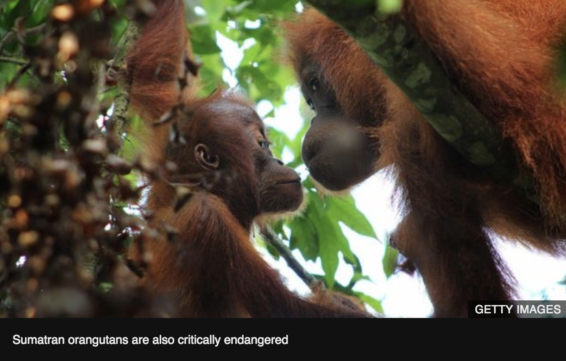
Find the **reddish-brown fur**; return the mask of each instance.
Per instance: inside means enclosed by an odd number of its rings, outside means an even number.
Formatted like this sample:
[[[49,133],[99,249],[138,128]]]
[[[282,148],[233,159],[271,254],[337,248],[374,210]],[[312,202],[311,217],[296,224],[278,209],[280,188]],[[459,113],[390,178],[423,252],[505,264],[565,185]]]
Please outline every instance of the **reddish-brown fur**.
[[[298,207],[302,198],[300,183],[278,186],[272,179],[296,174],[272,158],[271,153],[257,144],[256,137],[265,138],[262,122],[246,101],[232,94],[220,92],[204,100],[183,96],[184,107],[171,123],[150,131],[151,152],[154,159],[177,161],[179,170],[153,182],[148,198],[147,209],[153,213],[151,224],[158,227],[165,222],[179,233],[176,241],[145,239],[142,256],[137,249],[131,252],[134,258],[151,256],[150,267],[142,282],[157,297],[171,302],[175,311],[173,315],[187,317],[367,317],[364,313],[330,305],[308,302],[288,290],[277,272],[263,260],[251,242],[250,231],[254,219],[264,212],[290,211]],[[155,1],[159,9],[147,25],[128,61],[129,72],[133,80],[131,96],[134,108],[150,124],[180,100],[178,76],[183,76],[181,60],[186,47],[182,1]],[[208,171],[201,166],[204,159],[214,163],[214,157],[199,159],[191,146],[203,142],[220,162],[219,168],[224,172]],[[176,197],[175,187],[170,183],[180,183],[191,189],[192,198],[176,212],[174,208]],[[168,140],[172,123],[176,124],[183,141],[177,144]],[[271,189],[287,190],[290,196],[281,197]]]
[[[394,237],[395,244],[412,259],[423,276],[437,316],[466,316],[468,300],[505,300],[512,296],[511,278],[490,241],[490,232],[553,254],[564,254],[566,229],[566,118],[564,102],[555,95],[552,82],[557,41],[565,34],[566,2],[559,0],[460,0],[406,0],[401,13],[416,29],[442,63],[453,82],[492,123],[513,143],[525,171],[535,176],[543,202],[542,211],[509,185],[498,183],[462,158],[440,138],[397,87],[386,78],[350,37],[328,19],[313,10],[307,10],[298,21],[287,25],[292,60],[299,75],[306,62],[315,62],[336,93],[337,101],[348,117],[353,119],[379,142],[380,159],[377,168],[393,165],[392,172],[396,175],[406,215]]]
[[[178,31],[185,28],[185,20],[183,2],[176,1],[153,1],[158,5],[150,21],[144,25],[142,35],[128,56],[128,74],[135,80],[130,91],[132,105],[147,121],[156,121],[167,111],[179,102],[179,96],[180,88],[177,80],[185,75],[181,73],[184,56],[191,57],[187,31]],[[167,19],[167,21],[159,21],[155,19]]]

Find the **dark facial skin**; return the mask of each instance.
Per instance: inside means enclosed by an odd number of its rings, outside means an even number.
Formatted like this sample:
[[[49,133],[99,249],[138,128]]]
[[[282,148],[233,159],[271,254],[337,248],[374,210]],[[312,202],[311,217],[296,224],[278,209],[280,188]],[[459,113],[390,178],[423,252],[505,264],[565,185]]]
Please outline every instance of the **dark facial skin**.
[[[177,156],[176,162],[181,168],[181,177],[188,175],[196,175],[204,180],[203,188],[223,199],[245,227],[249,226],[255,217],[268,213],[280,213],[294,211],[302,204],[303,192],[300,177],[294,170],[283,165],[281,161],[273,157],[263,122],[252,108],[240,100],[222,97],[212,100],[191,111],[191,119],[199,121],[184,120],[179,130],[184,136],[186,144],[180,145],[183,149],[176,152]]]
[[[334,191],[344,190],[361,182],[371,176],[375,171],[374,165],[378,157],[377,145],[357,126],[364,120],[351,119],[345,114],[336,98],[335,92],[321,74],[318,67],[313,65],[306,65],[301,73],[301,89],[307,103],[316,114],[312,121],[311,126],[305,137],[302,149],[302,157],[313,178],[327,189]]]
[[[247,131],[250,138],[250,147],[254,160],[255,168],[259,175],[258,191],[259,193],[259,214],[288,212],[296,210],[301,205],[303,198],[303,194],[301,180],[298,174],[292,169],[285,166],[281,160],[274,158],[270,148],[270,143],[266,135],[266,130],[264,124],[254,111],[254,115],[249,117],[256,120],[247,124]]]

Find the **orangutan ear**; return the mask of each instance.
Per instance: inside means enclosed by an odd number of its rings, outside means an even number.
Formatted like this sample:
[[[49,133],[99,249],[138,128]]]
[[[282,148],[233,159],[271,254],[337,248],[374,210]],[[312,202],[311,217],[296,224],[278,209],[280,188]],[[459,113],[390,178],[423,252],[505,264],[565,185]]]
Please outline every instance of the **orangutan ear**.
[[[194,154],[197,164],[201,167],[207,170],[217,170],[220,164],[220,159],[218,155],[212,153],[206,145],[201,143],[195,146],[194,150]]]

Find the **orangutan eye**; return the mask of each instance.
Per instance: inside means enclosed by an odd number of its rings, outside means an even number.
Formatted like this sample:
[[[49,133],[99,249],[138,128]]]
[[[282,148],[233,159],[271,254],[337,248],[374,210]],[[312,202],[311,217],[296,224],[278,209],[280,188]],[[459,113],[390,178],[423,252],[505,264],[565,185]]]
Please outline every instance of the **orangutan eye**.
[[[316,78],[314,78],[309,81],[309,87],[313,92],[317,92],[320,87],[320,84],[318,79]]]
[[[265,150],[268,150],[270,145],[270,143],[268,141],[264,140],[260,140],[258,143],[261,148]]]

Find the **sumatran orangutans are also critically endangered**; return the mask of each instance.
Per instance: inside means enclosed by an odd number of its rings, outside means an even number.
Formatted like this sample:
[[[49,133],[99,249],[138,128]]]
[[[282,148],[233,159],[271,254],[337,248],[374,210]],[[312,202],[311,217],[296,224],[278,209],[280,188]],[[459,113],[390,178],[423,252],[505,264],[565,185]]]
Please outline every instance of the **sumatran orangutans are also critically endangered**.
[[[565,33],[566,2],[561,0],[450,0],[405,0],[400,15],[411,24],[437,57],[453,83],[504,136],[513,145],[523,172],[535,178],[542,206],[528,200],[526,195],[509,184],[494,179],[462,157],[439,136],[411,103],[342,29],[322,15],[310,9],[286,26],[291,58],[307,102],[316,113],[303,144],[303,158],[315,180],[324,187],[333,191],[344,190],[363,181],[380,169],[388,167],[396,177],[405,217],[393,237],[394,245],[411,260],[422,275],[437,317],[466,317],[468,300],[508,300],[513,297],[512,279],[494,247],[490,233],[556,255],[563,255],[565,246],[566,219],[566,108],[552,88],[555,48]]]
[[[157,227],[167,223],[175,237],[156,239],[144,239],[141,248],[133,247],[132,258],[151,256],[149,268],[142,281],[149,291],[159,298],[167,299],[174,307],[172,315],[187,317],[368,317],[364,312],[327,304],[310,302],[299,297],[286,288],[279,274],[264,261],[251,242],[250,231],[254,222],[260,215],[285,213],[296,210],[302,204],[303,192],[299,175],[272,156],[263,122],[247,101],[230,92],[220,91],[205,99],[195,98],[190,90],[181,97],[180,84],[189,82],[189,88],[193,87],[197,68],[188,58],[182,1],[154,1],[157,9],[128,58],[128,75],[132,78],[131,100],[134,107],[147,123],[164,123],[149,130],[149,155],[158,162],[174,162],[176,167],[152,182],[147,207],[152,214],[151,224]],[[171,114],[162,118],[163,114],[173,106]],[[182,106],[174,106],[182,98]],[[185,64],[188,76],[182,73]]]

